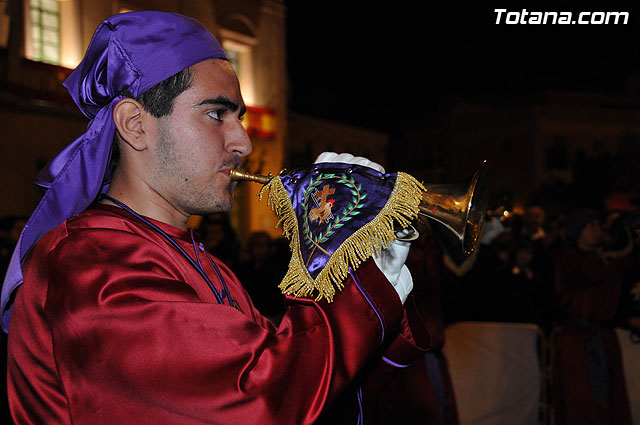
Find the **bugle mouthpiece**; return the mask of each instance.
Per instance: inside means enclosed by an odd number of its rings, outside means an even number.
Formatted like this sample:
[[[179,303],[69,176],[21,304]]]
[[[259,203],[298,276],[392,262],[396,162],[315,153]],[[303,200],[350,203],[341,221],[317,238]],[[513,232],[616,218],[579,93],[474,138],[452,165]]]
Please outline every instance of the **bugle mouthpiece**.
[[[269,183],[273,176],[270,172],[267,176],[251,173],[247,171],[238,169],[231,169],[230,176],[231,180],[236,181],[251,181],[256,182],[261,184],[265,184]]]

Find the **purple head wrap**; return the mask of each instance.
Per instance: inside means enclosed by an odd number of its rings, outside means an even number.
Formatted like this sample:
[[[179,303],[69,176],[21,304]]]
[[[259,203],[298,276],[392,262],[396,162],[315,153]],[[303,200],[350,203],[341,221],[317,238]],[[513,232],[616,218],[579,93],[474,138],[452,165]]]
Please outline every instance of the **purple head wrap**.
[[[16,288],[23,282],[22,263],[27,253],[42,236],[68,218],[86,209],[108,186],[110,177],[107,170],[116,129],[112,117],[114,105],[124,97],[125,90],[136,97],[155,85],[188,67],[205,60],[215,58],[227,59],[225,53],[211,33],[196,20],[178,14],[149,11],[142,11],[115,15],[103,21],[96,31],[83,60],[63,84],[79,108],[91,121],[86,132],[66,147],[36,178],[36,184],[44,188],[46,192],[25,226],[12,256],[2,289],[1,311],[3,331],[8,331],[11,308],[11,297]]]

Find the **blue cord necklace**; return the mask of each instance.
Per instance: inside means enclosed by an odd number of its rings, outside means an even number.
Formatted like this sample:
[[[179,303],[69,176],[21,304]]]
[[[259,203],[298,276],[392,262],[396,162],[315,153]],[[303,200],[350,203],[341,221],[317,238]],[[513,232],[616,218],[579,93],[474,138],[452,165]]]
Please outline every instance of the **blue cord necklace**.
[[[219,304],[224,304],[225,297],[229,305],[239,310],[239,306],[232,299],[225,281],[217,265],[206,254],[206,257],[216,273],[223,287],[219,292],[209,278],[202,266],[193,234],[193,230],[191,230],[191,238],[193,245],[196,261],[194,261],[188,253],[169,235],[156,225],[130,208],[122,202],[108,195],[103,194],[101,198],[107,199],[122,208],[147,225],[166,239],[172,246],[178,250],[181,254],[203,278],[210,288]]]

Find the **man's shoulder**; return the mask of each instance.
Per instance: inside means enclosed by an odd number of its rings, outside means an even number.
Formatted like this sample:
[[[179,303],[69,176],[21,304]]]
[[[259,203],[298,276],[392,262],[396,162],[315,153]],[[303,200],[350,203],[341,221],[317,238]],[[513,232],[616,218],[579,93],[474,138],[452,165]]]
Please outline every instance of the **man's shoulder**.
[[[148,232],[140,222],[113,208],[106,208],[99,206],[90,208],[66,220],[49,232],[36,245],[50,251],[61,245],[71,244],[81,241],[87,242],[91,240],[98,241],[103,244],[128,239],[129,236],[139,240],[140,238],[149,239]]]
[[[66,220],[63,224],[69,232],[88,230],[105,230],[126,231],[136,233],[143,229],[140,222],[118,207],[111,207],[103,205],[94,205],[80,213]]]
[[[117,264],[121,266],[136,267],[143,263],[147,268],[151,264],[162,264],[161,268],[174,276],[180,275],[184,270],[184,264],[175,250],[170,249],[166,240],[143,222],[123,210],[119,211],[117,207],[100,206],[96,208],[90,208],[66,220],[39,240],[31,251],[28,260],[29,266],[45,267],[59,270],[63,270],[85,264],[92,267]]]

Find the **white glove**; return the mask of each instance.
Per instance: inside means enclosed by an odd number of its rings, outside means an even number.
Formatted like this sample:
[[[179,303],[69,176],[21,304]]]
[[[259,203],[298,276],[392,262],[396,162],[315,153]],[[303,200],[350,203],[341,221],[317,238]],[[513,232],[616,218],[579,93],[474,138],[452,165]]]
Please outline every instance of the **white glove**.
[[[396,240],[391,243],[387,248],[373,254],[373,259],[375,263],[392,285],[398,294],[403,305],[413,287],[413,281],[409,270],[405,264],[406,259],[409,253],[410,243]],[[315,163],[322,163],[326,162],[355,164],[365,166],[373,169],[384,174],[385,170],[382,166],[363,157],[356,157],[347,153],[339,154],[331,152],[324,152],[318,156]],[[402,237],[399,231],[397,236]],[[403,230],[402,232],[410,232]]]
[[[403,305],[409,294],[413,288],[413,281],[409,270],[405,264],[406,259],[409,253],[410,243],[396,240],[391,243],[387,248],[373,254],[373,259],[375,263],[395,289],[399,296]]]
[[[365,158],[360,156],[356,157],[348,153],[339,154],[332,152],[325,152],[320,154],[314,163],[324,163],[328,162],[333,163],[343,163],[360,165],[368,167],[373,169],[384,174],[385,170],[381,165],[371,161]]]

